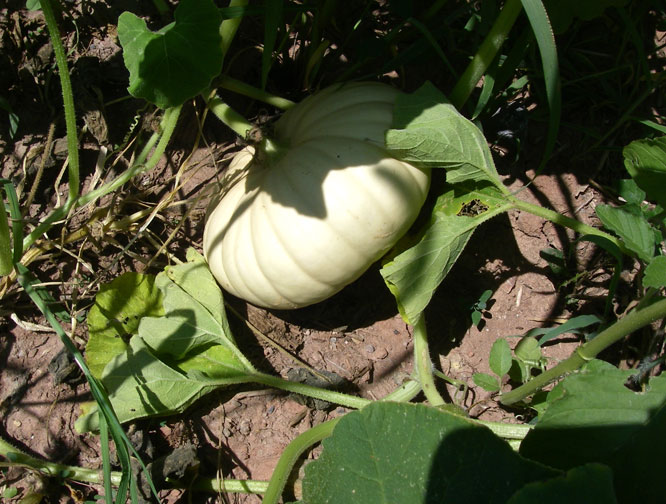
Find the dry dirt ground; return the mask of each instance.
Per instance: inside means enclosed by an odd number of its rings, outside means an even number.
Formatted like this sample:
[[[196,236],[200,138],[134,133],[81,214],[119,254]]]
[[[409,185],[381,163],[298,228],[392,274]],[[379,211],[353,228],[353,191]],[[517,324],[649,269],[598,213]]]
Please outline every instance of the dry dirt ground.
[[[473,373],[488,372],[488,354],[496,338],[507,337],[512,345],[529,328],[553,326],[574,315],[600,312],[608,276],[602,257],[590,243],[573,244],[573,236],[534,216],[514,211],[481,226],[426,312],[433,359],[442,372],[471,386],[465,398],[443,382],[441,389],[477,419],[516,422],[516,412],[500,408],[492,395],[474,386]],[[377,400],[398,386],[412,371],[412,331],[402,320],[375,266],[358,281],[324,303],[293,312],[267,312],[231,298],[229,318],[242,349],[259,368],[290,378],[299,365],[292,355],[316,369],[336,373],[348,382],[346,391]],[[101,467],[97,437],[78,434],[73,427],[82,402],[90,400],[89,390],[66,359],[57,359],[64,346],[22,292],[14,284],[5,291],[0,306],[0,432],[27,452],[54,461],[93,468]],[[280,392],[245,387],[225,390],[205,397],[183,415],[140,422],[130,427],[131,436],[148,462],[187,444],[194,445],[201,475],[267,480],[286,444],[309,427],[346,412],[344,408],[316,409]],[[98,286],[127,270],[155,273],[166,263],[164,255],[146,265],[157,249],[147,233],[130,243],[128,237],[133,228],[101,237],[94,234],[61,250],[52,249],[30,267],[69,309],[84,316]],[[83,48],[73,67],[74,81],[85,85],[74,90],[85,101],[80,109],[88,132],[81,137],[82,161],[86,184],[91,184],[100,146],[120,142],[139,106],[134,100],[101,110],[96,104],[95,91],[125,95],[126,79],[113,29],[106,27],[78,44]],[[22,111],[18,137],[9,140],[7,128],[0,130],[0,159],[3,177],[30,181],[43,159],[48,171],[26,218],[35,221],[53,206],[66,188],[55,179],[63,161],[64,132],[58,123],[50,156],[42,154],[50,121],[57,117],[55,109],[45,116],[39,99],[34,97],[18,103]],[[187,246],[200,246],[205,203],[195,198],[214,178],[235,146],[228,132],[209,121],[203,135],[206,139],[188,161],[191,168],[175,199],[187,203],[167,210],[148,228],[156,235],[177,231],[165,251],[183,259]],[[195,110],[191,106],[182,118],[167,159],[156,170],[134,181],[115,199],[109,198],[98,205],[122,217],[161,199],[172,185],[174,173],[182,166],[197,130]],[[604,200],[594,186],[564,170],[553,169],[551,174],[541,174],[520,195],[523,199],[555,209],[595,226],[594,206]],[[5,30],[3,50],[28,38],[38,59],[9,61],[20,71],[2,78],[2,89],[32,88],[50,68],[51,56],[46,36],[29,31],[39,24],[30,13],[19,24],[10,10],[0,8],[0,19]],[[0,484],[24,490],[46,486],[52,502],[76,501],[75,488],[89,497],[95,494],[83,486],[41,481],[25,469],[15,468],[0,474]],[[539,253],[545,248],[576,249],[569,276],[556,277]],[[515,190],[525,186],[532,174],[523,163],[504,161],[499,165],[508,186]],[[544,348],[550,365],[569,355],[577,339],[567,334]],[[471,306],[487,288],[493,291],[491,301],[478,328],[471,324]],[[84,317],[73,330],[75,342],[83,349],[87,337]],[[228,496],[228,502],[260,502],[259,497]],[[182,491],[164,492],[164,502],[178,502]],[[281,351],[248,329],[248,324],[286,351]],[[76,214],[72,220],[85,224],[91,211]],[[52,84],[45,99],[57,100],[57,87]],[[95,64],[106,61],[104,72]],[[201,495],[192,502],[205,502]]]

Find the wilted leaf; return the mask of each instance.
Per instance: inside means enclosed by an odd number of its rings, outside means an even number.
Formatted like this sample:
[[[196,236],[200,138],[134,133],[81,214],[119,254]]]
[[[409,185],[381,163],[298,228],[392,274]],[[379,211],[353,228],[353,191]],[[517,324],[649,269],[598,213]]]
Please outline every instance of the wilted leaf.
[[[89,311],[87,321],[89,332],[89,337],[86,347],[86,361],[94,377],[100,378],[105,366],[117,355],[125,351],[130,336],[137,333],[139,324],[142,317],[153,316],[157,317],[162,316],[164,312],[162,306],[163,297],[161,292],[155,285],[155,276],[129,272],[115,279],[109,283],[101,285],[94,304]]]
[[[167,415],[182,411],[201,396],[222,385],[250,381],[255,370],[236,346],[230,333],[224,310],[221,293],[203,259],[198,253],[190,249],[187,256],[188,262],[168,268],[157,276],[155,283],[163,291],[165,312],[162,317],[144,317],[139,321],[137,334],[130,339],[130,343],[113,357],[104,368],[101,378],[118,418],[122,422],[153,415]],[[96,407],[77,420],[77,429],[84,431],[97,428]],[[132,305],[132,298],[123,298],[122,302]]]

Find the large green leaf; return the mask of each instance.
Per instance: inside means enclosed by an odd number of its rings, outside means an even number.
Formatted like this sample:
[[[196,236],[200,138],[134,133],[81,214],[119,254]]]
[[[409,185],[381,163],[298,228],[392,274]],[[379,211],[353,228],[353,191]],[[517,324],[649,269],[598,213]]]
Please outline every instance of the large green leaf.
[[[604,463],[613,469],[616,492],[620,502],[663,502],[663,475],[666,471],[666,460],[663,456],[666,446],[666,377],[652,377],[643,392],[636,392],[626,387],[625,382],[633,371],[621,370],[607,366],[589,366],[587,370],[568,377],[550,393],[557,397],[552,400],[533,430],[529,432],[521,445],[520,453],[534,460],[565,470],[588,463]]]
[[[309,504],[332,503],[358,504],[474,502],[488,504],[505,503],[510,496],[527,483],[546,479],[559,475],[557,471],[524,459],[512,450],[509,445],[487,429],[465,418],[423,405],[399,403],[373,403],[363,409],[349,414],[340,420],[331,436],[323,441],[323,452],[317,460],[306,466],[303,484],[303,501]]]
[[[590,464],[572,469],[562,476],[545,481],[529,483],[515,494],[506,504],[560,504],[564,503],[571,504],[613,504],[617,502],[613,489],[612,472],[608,467],[600,464]]]
[[[86,361],[94,377],[100,378],[105,366],[117,355],[125,351],[130,336],[137,333],[139,322],[142,317],[151,316],[159,317],[164,313],[162,305],[163,297],[161,292],[155,285],[155,276],[129,272],[115,279],[111,282],[100,286],[94,305],[90,308],[87,319],[89,337],[86,347]]]
[[[188,252],[188,262],[174,267],[167,267],[164,274],[158,276],[156,284],[164,293],[164,307],[167,317],[144,317],[139,326],[139,335],[160,355],[170,355],[178,359],[182,358],[193,349],[214,344],[221,344],[229,348],[236,346],[226,319],[221,291],[202,258],[191,249]]]
[[[641,189],[645,191],[650,200],[659,204],[662,208],[666,208],[666,136],[655,139],[647,139],[635,141],[624,148],[623,153],[625,167],[633,179]]]
[[[150,31],[144,20],[129,12],[122,13],[118,20],[118,36],[123,49],[123,57],[130,74],[130,84],[128,90],[133,96],[146,99],[162,108],[166,108],[179,105],[203,91],[220,71],[223,57],[219,29],[222,20],[219,12],[212,0],[181,0],[175,10],[175,21],[157,32]]]
[[[188,262],[168,268],[157,276],[155,283],[163,293],[164,316],[160,317],[143,317],[139,322],[137,332],[123,349],[110,358],[100,376],[119,420],[123,422],[148,416],[173,414],[182,411],[198,398],[219,386],[249,381],[255,370],[236,346],[229,329],[224,310],[221,291],[215,282],[203,258],[191,248],[187,254]],[[77,428],[80,432],[97,429],[96,407],[92,407],[77,422]],[[131,297],[123,300],[129,306],[134,305],[135,299]],[[105,351],[101,346],[94,351]]]
[[[459,113],[454,106],[447,102],[446,97],[428,81],[413,94],[399,94],[394,107],[393,128],[386,132],[386,145],[394,157],[423,167],[442,168],[447,169],[447,182],[452,184],[468,181],[490,181],[497,186],[502,186],[495,167],[485,138],[481,132],[474,124]]]
[[[418,243],[395,257],[384,265],[381,272],[387,285],[396,298],[400,312],[407,323],[415,324],[430,301],[436,289],[451,269],[460,255],[476,227],[493,216],[510,209],[512,205],[497,188],[491,185],[471,184],[458,184],[451,187],[437,200],[430,223]]]
[[[647,262],[653,257],[656,243],[653,229],[644,217],[638,213],[634,213],[622,207],[619,208],[608,205],[598,205],[595,210],[605,227],[616,233],[623,241],[628,249],[636,253],[639,258]]]

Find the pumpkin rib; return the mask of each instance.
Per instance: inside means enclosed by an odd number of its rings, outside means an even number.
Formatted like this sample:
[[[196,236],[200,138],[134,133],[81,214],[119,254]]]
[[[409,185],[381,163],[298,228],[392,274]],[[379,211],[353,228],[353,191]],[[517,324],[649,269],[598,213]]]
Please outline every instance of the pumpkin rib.
[[[370,255],[361,253],[358,249],[357,245],[352,238],[351,238],[342,230],[336,227],[333,222],[327,222],[327,227],[333,231],[336,236],[344,242],[349,250],[351,250],[366,261],[370,259]],[[338,159],[332,154],[316,145],[308,145],[321,155],[330,158],[333,162],[332,164],[340,165]],[[288,175],[286,178],[289,184],[291,183],[291,179]],[[305,146],[307,144],[302,144],[301,147]],[[345,173],[349,173],[348,169]],[[346,167],[341,169],[348,168]]]
[[[323,285],[330,286],[334,286],[322,280],[309,271],[305,269],[296,256],[293,250],[291,250],[291,246],[288,246],[282,237],[280,232],[278,232],[278,227],[274,221],[274,219],[269,212],[266,212],[266,218],[277,240],[280,244],[287,257],[292,261],[293,266],[312,280]]]

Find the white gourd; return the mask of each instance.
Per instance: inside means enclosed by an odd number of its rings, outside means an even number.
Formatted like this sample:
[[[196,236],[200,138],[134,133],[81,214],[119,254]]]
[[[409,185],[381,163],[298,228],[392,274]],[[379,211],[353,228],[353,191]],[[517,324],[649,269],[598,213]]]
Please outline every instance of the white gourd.
[[[277,148],[254,154],[254,149],[249,147],[239,152],[230,165],[229,172],[237,175],[207,219],[204,234],[204,253],[213,275],[225,290],[256,305],[278,309],[288,309],[306,306],[328,298],[359,277],[373,263],[388,251],[413,223],[426,197],[430,180],[429,172],[389,157],[384,147],[384,133],[391,127],[393,105],[398,92],[388,85],[376,83],[352,83],[330,87],[309,97],[286,112],[275,124],[273,139]]]

